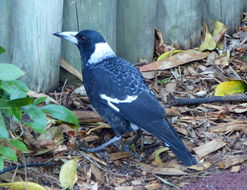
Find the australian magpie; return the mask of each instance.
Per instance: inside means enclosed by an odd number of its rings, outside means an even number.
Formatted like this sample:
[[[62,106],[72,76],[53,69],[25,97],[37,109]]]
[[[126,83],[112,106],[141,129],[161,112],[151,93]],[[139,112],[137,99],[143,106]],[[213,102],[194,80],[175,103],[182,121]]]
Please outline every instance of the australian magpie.
[[[79,49],[83,63],[83,80],[87,94],[90,99],[93,106],[106,122],[110,124],[115,133],[115,137],[103,144],[95,148],[85,149],[88,151],[94,152],[99,151],[111,144],[119,140],[124,133],[136,130],[140,127],[155,136],[163,142],[165,146],[169,147],[183,164],[188,166],[198,163],[181,140],[173,127],[171,126],[166,117],[165,112],[161,105],[155,97],[151,90],[147,87],[141,74],[132,64],[125,60],[116,56],[114,52],[105,40],[97,31],[91,30],[84,30],[79,32],[62,32],[54,33],[54,35],[68,40],[76,44]]]

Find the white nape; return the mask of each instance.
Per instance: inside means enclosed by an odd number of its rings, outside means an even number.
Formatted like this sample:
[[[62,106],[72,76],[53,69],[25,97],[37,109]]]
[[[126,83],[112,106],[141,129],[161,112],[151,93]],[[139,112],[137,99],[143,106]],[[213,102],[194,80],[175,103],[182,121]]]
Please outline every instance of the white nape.
[[[95,44],[95,48],[94,52],[91,55],[88,61],[88,63],[93,64],[93,63],[97,63],[104,60],[105,59],[109,57],[113,57],[116,56],[116,55],[107,42],[100,42],[102,43],[97,43]]]
[[[129,96],[129,94],[126,99],[122,100],[116,99],[118,98],[113,98],[109,97],[104,94],[101,94],[100,97],[105,100],[107,101],[108,105],[118,112],[120,111],[118,107],[113,104],[113,103],[117,104],[122,103],[130,103],[137,99],[137,95],[133,96]]]
[[[132,123],[130,123],[131,127],[133,130],[133,131],[137,131],[139,128],[136,124]]]

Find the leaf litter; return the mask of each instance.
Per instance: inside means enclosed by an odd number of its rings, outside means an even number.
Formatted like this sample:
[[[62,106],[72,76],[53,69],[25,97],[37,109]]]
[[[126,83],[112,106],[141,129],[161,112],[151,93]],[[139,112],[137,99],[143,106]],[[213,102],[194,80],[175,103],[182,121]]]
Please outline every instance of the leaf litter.
[[[101,144],[114,135],[109,125],[105,124],[99,114],[93,110],[89,100],[81,90],[74,92],[75,86],[67,84],[47,95],[52,101],[63,105],[74,111],[80,122],[80,127],[76,130],[68,123],[51,122],[48,128],[47,136],[34,134],[27,129],[23,129],[24,141],[32,152],[19,159],[21,163],[45,162],[50,161],[56,162],[56,166],[50,167],[19,169],[11,173],[23,181],[28,173],[28,180],[54,190],[60,189],[59,174],[64,161],[76,160],[77,166],[73,165],[73,171],[77,171],[77,177],[72,178],[68,187],[74,186],[74,189],[114,189],[118,190],[125,189],[169,189],[173,190],[184,187],[202,178],[208,179],[208,176],[224,171],[242,173],[247,163],[246,151],[247,145],[246,115],[247,109],[246,103],[211,103],[188,106],[179,106],[166,108],[167,116],[172,120],[172,124],[176,129],[187,146],[196,156],[199,162],[197,166],[185,167],[181,165],[171,151],[164,149],[161,142],[145,131],[139,140],[130,146],[131,150],[139,154],[142,159],[138,160],[129,153],[123,152],[120,145],[107,147],[103,152],[95,153],[88,153],[80,151],[81,146],[94,147]],[[214,96],[216,87],[226,81],[238,81],[242,84],[246,82],[247,63],[245,58],[247,51],[245,34],[247,29],[244,24],[238,28],[237,33],[232,36],[227,36],[227,26],[218,22],[215,25],[215,32],[209,35],[205,29],[205,39],[201,51],[194,49],[178,51],[171,45],[167,45],[158,28],[156,32],[155,55],[153,62],[139,67],[147,82],[164,106],[169,104],[170,97],[181,98],[189,98],[210,97]],[[134,140],[135,133],[123,135],[122,142],[126,145]],[[81,75],[63,61],[63,68],[68,70],[79,79]],[[31,92],[35,98],[41,96],[37,93]],[[232,94],[231,86],[224,86],[224,90],[230,89]],[[163,54],[164,59],[155,60]],[[63,169],[62,173],[65,177],[67,171]],[[1,180],[6,180],[4,173]],[[223,43],[223,49],[219,48]],[[246,95],[243,89],[242,95]],[[150,73],[145,75],[146,71]],[[68,179],[64,177],[63,181]]]

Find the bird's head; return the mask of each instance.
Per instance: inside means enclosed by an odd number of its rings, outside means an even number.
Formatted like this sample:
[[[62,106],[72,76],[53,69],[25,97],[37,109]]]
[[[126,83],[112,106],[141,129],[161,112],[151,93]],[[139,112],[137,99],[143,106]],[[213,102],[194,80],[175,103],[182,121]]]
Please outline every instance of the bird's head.
[[[115,54],[108,44],[104,39],[101,34],[96,31],[92,30],[83,30],[79,32],[62,32],[54,33],[54,35],[63,38],[72,42],[77,45],[79,49],[84,63],[89,64],[97,63],[109,57],[113,57],[116,56]]]

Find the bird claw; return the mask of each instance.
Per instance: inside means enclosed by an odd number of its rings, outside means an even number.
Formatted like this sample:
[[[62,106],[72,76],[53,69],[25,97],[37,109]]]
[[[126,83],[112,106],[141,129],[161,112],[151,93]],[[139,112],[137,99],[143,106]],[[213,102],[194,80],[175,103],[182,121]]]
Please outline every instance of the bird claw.
[[[82,150],[86,152],[98,152],[102,150],[108,146],[115,143],[117,141],[121,139],[121,136],[115,136],[115,137],[106,142],[102,144],[97,147],[93,148],[84,148],[86,147],[79,148]]]

